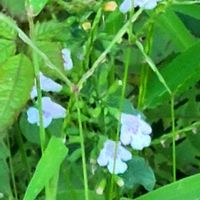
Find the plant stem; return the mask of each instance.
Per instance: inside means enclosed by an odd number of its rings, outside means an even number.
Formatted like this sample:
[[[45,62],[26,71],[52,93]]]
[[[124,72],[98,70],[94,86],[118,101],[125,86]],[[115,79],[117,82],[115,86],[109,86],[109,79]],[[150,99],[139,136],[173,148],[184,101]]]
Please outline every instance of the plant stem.
[[[15,199],[18,200],[17,190],[15,178],[13,167],[12,160],[11,149],[9,137],[8,133],[6,137],[7,139],[7,145],[9,149],[9,156],[8,161],[10,170],[11,180],[13,186],[14,194]]]
[[[125,94],[127,81],[128,75],[129,64],[130,60],[131,50],[129,47],[127,51],[125,54],[125,66],[123,80],[122,90],[120,99],[120,103],[119,107],[120,115],[121,115],[123,103],[124,98]],[[117,127],[117,132],[115,140],[117,141],[115,146],[114,155],[114,160],[113,171],[111,176],[111,180],[109,192],[108,199],[111,200],[112,200],[112,196],[114,183],[114,175],[116,164],[116,159],[118,147],[119,140],[120,126],[120,117],[119,115],[119,119]]]
[[[140,83],[139,90],[138,105],[138,109],[141,110],[142,110],[143,106],[146,93],[147,84],[148,80],[149,70],[149,66],[147,64],[143,64],[142,67],[140,74]],[[150,53],[151,48],[152,44],[152,34],[153,26],[151,23],[150,26],[148,30],[146,41],[145,47],[144,49],[147,55],[151,54]]]
[[[85,150],[84,139],[82,123],[80,108],[78,95],[76,92],[75,96],[76,100],[76,105],[78,117],[79,129],[80,137],[80,141],[82,157],[82,164],[83,172],[84,184],[85,200],[89,200],[89,190],[88,185],[87,168],[86,161]]]
[[[172,130],[172,135],[173,133],[172,142],[172,152],[173,168],[173,180],[175,183],[176,179],[176,140],[175,142],[176,138],[175,122],[174,102],[174,96],[172,93],[171,98],[171,114]]]
[[[45,134],[46,136],[45,132],[43,120],[42,103],[42,95],[40,83],[40,78],[39,74],[40,72],[40,68],[38,62],[38,58],[33,49],[32,52],[32,56],[33,64],[35,75],[36,82],[37,94],[37,103],[39,114],[39,119],[40,127],[39,125],[40,138],[40,142],[42,154],[44,152],[46,143]],[[32,17],[28,15],[29,26],[30,30],[30,38],[34,41],[35,41],[34,28],[33,18]]]
[[[93,75],[94,72],[99,65],[105,58],[108,53],[109,53],[112,48],[122,37],[127,31],[129,27],[130,21],[128,21],[118,32],[111,42],[105,50],[97,59],[93,64],[91,68],[82,76],[77,85],[80,91],[81,88],[82,90],[83,85],[88,78]],[[132,16],[131,21],[132,23],[135,22],[138,17],[139,17],[143,10],[141,9],[140,9]]]

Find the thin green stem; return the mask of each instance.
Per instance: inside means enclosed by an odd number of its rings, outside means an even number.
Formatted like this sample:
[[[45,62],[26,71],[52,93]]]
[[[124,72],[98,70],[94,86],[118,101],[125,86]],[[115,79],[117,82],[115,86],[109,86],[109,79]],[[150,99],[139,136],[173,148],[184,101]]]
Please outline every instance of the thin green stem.
[[[123,102],[125,96],[127,80],[128,76],[128,72],[130,61],[131,50],[129,47],[127,51],[125,54],[125,66],[123,80],[122,90],[120,99],[120,103],[119,107],[120,113],[122,112]],[[113,171],[111,177],[111,181],[110,186],[108,199],[111,200],[112,200],[112,196],[114,183],[114,175],[116,164],[116,158],[118,149],[120,129],[120,119],[119,119],[117,127],[116,137],[115,140],[117,141],[115,146],[114,155],[114,160]]]
[[[99,22],[101,19],[102,12],[102,8],[101,6],[97,12],[96,17],[95,15],[94,21],[91,28],[90,32],[89,37],[86,43],[85,53],[84,60],[84,65],[83,65],[85,69],[88,69],[89,64],[90,56],[92,50],[92,46],[94,39],[95,32],[98,24],[99,24]]]
[[[157,76],[159,80],[163,85],[166,89],[167,91],[170,95],[172,94],[171,90],[167,84],[163,77],[158,70],[156,66],[152,60],[146,53],[142,44],[139,40],[136,40],[136,45],[143,55],[145,59],[145,60],[149,65],[150,67],[154,72]]]
[[[128,21],[118,32],[111,42],[105,50],[97,59],[93,64],[91,68],[82,76],[77,85],[80,91],[81,88],[82,90],[83,85],[90,76],[92,76],[96,69],[99,65],[105,58],[107,54],[111,51],[112,47],[118,42],[127,31],[129,27],[130,22]],[[131,21],[132,23],[135,22],[142,12],[144,10],[140,9],[132,16]]]
[[[14,172],[12,159],[11,150],[9,135],[7,133],[7,138],[6,136],[7,140],[7,145],[9,149],[9,156],[8,160],[10,171],[11,179],[13,187],[14,195],[15,199],[18,200],[17,190],[15,178]]]
[[[172,135],[173,133],[172,142],[172,152],[173,168],[173,180],[175,183],[176,179],[176,136],[175,123],[175,119],[174,104],[174,96],[172,93],[171,98],[171,114],[172,130]]]
[[[23,163],[26,169],[28,176],[29,180],[31,177],[31,168],[29,164],[28,160],[26,156],[26,152],[24,148],[24,144],[22,136],[22,134],[19,129],[18,125],[16,125],[16,131],[17,135],[16,136],[16,140],[18,144],[18,146],[20,150],[22,163]]]
[[[45,132],[43,119],[42,104],[42,95],[40,83],[40,77],[39,72],[40,74],[40,69],[38,61],[38,58],[33,49],[32,52],[32,56],[33,64],[35,75],[36,80],[37,96],[37,103],[39,114],[39,119],[40,127],[39,125],[40,139],[41,149],[42,153],[44,152],[46,143],[45,134],[46,136]],[[34,29],[34,25],[32,17],[28,15],[29,26],[30,30],[30,38],[33,40],[31,41],[35,41]]]
[[[147,84],[148,80],[149,70],[149,66],[147,64],[143,64],[142,67],[140,75],[141,78],[140,79],[139,93],[138,102],[138,109],[141,110],[142,110],[143,106],[146,93]],[[145,49],[145,51],[148,56],[151,50],[152,42],[152,34],[153,26],[151,23],[150,26],[148,30],[145,46],[144,51]]]
[[[80,109],[78,94],[76,92],[75,96],[76,100],[76,106],[78,117],[79,129],[80,137],[80,141],[82,157],[82,164],[83,172],[84,184],[85,200],[89,200],[89,194],[88,181],[87,170],[86,159],[85,150],[84,137],[83,132],[82,121]]]

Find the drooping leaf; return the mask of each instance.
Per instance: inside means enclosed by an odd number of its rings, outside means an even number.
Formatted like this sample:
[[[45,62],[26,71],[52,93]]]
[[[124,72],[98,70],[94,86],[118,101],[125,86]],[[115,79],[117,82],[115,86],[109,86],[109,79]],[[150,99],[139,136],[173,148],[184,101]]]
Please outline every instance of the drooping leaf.
[[[153,188],[155,184],[155,177],[153,171],[146,161],[141,157],[134,157],[129,161],[127,162],[128,166],[128,167],[127,171],[123,174],[121,176],[124,180],[125,185],[124,186],[129,189],[134,188],[139,185],[142,185],[146,190],[151,191]]]
[[[33,84],[33,69],[31,64],[29,60],[25,55],[21,54],[12,57],[0,66],[0,108],[1,106],[0,113],[0,132],[4,131],[15,119],[15,118],[25,104],[29,98],[31,89]]]
[[[162,67],[161,71],[160,72],[164,78],[172,92],[173,92],[177,94],[188,89],[188,87],[194,84],[198,79],[199,81],[200,59],[200,54],[199,50],[200,46],[200,42],[198,42],[198,43],[179,55],[168,64]],[[147,92],[145,102],[145,107],[155,107],[162,103],[162,101],[170,99],[169,98],[169,96],[166,90],[161,83],[160,83],[155,75],[152,75],[152,76],[149,80],[147,88]]]
[[[140,197],[133,199],[136,200],[161,200],[159,199],[166,200],[175,200],[179,199],[184,200],[195,200],[199,199],[200,195],[199,194],[199,188],[200,190],[199,184],[200,178],[200,174],[196,174],[196,175],[191,176],[180,180],[174,183],[169,184],[160,188],[156,190],[146,194]],[[130,200],[132,199],[124,198],[119,199],[122,200]]]
[[[52,137],[43,155],[39,161],[37,165],[36,169],[30,182],[27,189],[24,197],[23,200],[35,200],[37,196],[47,184],[51,178],[55,175],[59,169],[61,164],[66,156],[68,152],[68,150],[64,144],[63,143],[62,139],[54,137]]]

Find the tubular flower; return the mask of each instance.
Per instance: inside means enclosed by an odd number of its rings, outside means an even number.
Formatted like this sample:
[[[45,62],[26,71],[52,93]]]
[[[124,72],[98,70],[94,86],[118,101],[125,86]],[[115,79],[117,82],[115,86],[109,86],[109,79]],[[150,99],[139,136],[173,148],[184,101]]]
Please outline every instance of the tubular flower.
[[[67,70],[71,70],[73,67],[73,62],[71,57],[71,53],[69,49],[65,48],[60,52],[62,52],[62,56],[64,61],[64,69]]]
[[[101,149],[100,154],[97,160],[97,163],[101,166],[107,166],[108,169],[110,173],[113,173],[114,161],[115,158],[115,165],[114,174],[124,173],[127,169],[127,164],[123,161],[127,161],[131,159],[132,157],[131,153],[122,146],[120,142],[117,144],[116,141],[108,140],[104,143],[104,146],[102,150]],[[117,151],[115,156],[115,152],[116,144],[117,146]]]
[[[42,109],[43,117],[44,127],[46,128],[49,126],[53,119],[64,118],[65,118],[66,114],[66,110],[60,105],[54,102],[49,98],[51,97],[42,97]],[[40,125],[39,120],[39,113],[38,109],[34,107],[30,107],[27,111],[27,114],[28,118],[27,118],[29,123],[34,124],[36,123],[38,126]]]
[[[147,147],[150,145],[151,139],[150,135],[152,131],[151,126],[146,122],[142,119],[140,115],[134,116],[134,115],[122,113],[121,116],[121,125],[120,142],[121,140],[122,144],[127,145],[131,144],[132,148],[136,150],[141,150],[145,147]]]
[[[140,7],[144,9],[154,9],[157,5],[158,1],[161,1],[159,0],[124,0],[120,6],[119,9],[122,13],[126,13],[132,9],[134,7]]]
[[[46,92],[60,92],[62,89],[62,85],[61,85],[57,83],[53,80],[49,78],[42,74],[44,73],[40,72],[39,76],[40,80],[41,90],[45,91]],[[35,99],[33,98],[37,97],[37,90],[35,85],[34,85],[31,92],[31,99]]]

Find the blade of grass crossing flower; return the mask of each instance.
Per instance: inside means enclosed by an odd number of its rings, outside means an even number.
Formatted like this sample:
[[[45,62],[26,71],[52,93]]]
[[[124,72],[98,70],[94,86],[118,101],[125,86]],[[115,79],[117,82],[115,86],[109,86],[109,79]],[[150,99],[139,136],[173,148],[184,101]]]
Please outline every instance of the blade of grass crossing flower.
[[[43,154],[36,167],[36,169],[30,182],[27,189],[24,197],[23,200],[35,200],[37,196],[44,188],[49,181],[55,174],[59,169],[61,164],[66,156],[68,152],[68,150],[64,144],[62,139],[54,137],[52,137],[48,145]]]

